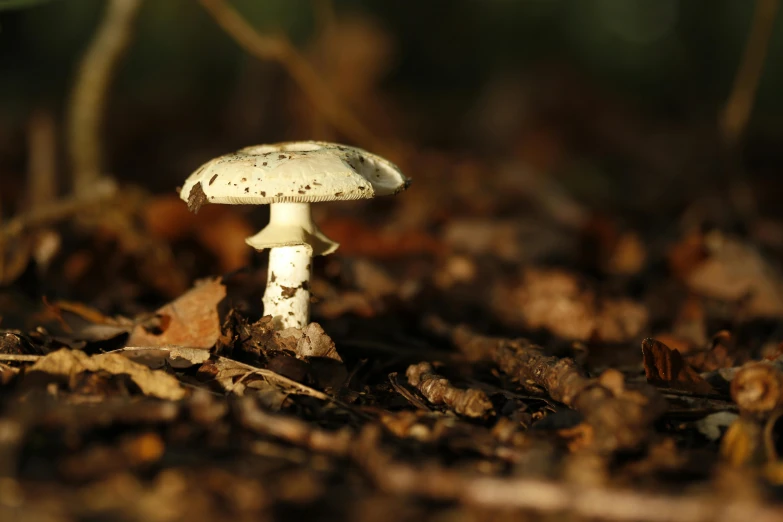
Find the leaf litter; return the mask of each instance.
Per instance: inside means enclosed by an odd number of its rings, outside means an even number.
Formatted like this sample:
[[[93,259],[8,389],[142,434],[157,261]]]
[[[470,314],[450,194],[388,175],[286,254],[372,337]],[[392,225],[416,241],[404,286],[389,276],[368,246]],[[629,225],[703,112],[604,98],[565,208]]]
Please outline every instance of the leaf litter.
[[[758,207],[736,205],[735,185],[690,193],[681,173],[686,169],[706,187],[715,185],[713,168],[693,169],[682,156],[683,143],[659,139],[683,130],[656,127],[652,136],[613,101],[585,91],[583,82],[534,74],[508,91],[525,93],[525,123],[490,148],[507,154],[430,150],[389,139],[389,155],[416,178],[415,189],[389,203],[364,202],[326,209],[316,217],[323,231],[342,243],[339,253],[313,262],[313,322],[301,330],[276,331],[260,307],[266,263],[242,242],[262,222],[231,206],[206,205],[194,216],[176,197],[152,195],[130,185],[89,202],[73,195],[53,203],[47,212],[22,212],[0,229],[0,472],[0,520],[277,520],[300,516],[328,520],[547,519],[637,521],[771,521],[783,518],[779,487],[783,483],[782,256],[779,203],[762,208],[767,188],[755,186]],[[417,128],[398,111],[379,106],[378,81],[390,40],[382,28],[362,18],[331,17],[322,5],[326,21],[310,58],[331,70],[360,71],[323,80],[382,125]],[[327,120],[350,138],[388,143],[356,130],[332,98],[280,82],[281,99],[328,105]],[[568,149],[579,138],[617,155],[628,181],[613,188],[599,161]],[[285,38],[262,35],[242,24],[243,45],[300,56]],[[298,133],[323,127],[321,111],[299,110],[285,122]],[[654,180],[683,181],[682,190],[660,192]],[[204,0],[210,13],[225,14],[226,2]],[[561,91],[570,104],[558,107],[551,93]],[[243,22],[230,8],[222,23]],[[1,176],[4,194],[17,176]],[[307,59],[292,69],[309,76]],[[342,58],[336,62],[321,54],[326,49]]]

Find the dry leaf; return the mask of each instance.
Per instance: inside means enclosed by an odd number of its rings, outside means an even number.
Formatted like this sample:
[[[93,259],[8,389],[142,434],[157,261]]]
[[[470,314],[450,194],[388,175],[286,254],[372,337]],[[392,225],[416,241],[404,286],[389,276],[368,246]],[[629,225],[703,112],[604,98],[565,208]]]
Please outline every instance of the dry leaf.
[[[69,341],[78,341],[95,342],[108,341],[129,333],[136,323],[132,320],[121,316],[113,317],[106,316],[98,310],[78,302],[62,301],[57,301],[50,303],[44,296],[43,301],[45,308],[36,318],[38,322],[46,327],[49,332]],[[75,343],[69,342],[69,346],[75,347]]]
[[[704,239],[710,253],[710,257],[697,266],[687,277],[687,284],[690,289],[703,295],[724,300],[737,302],[744,301],[743,310],[751,317],[783,317],[783,278],[779,270],[769,262],[756,248],[737,239],[714,233]]]
[[[280,331],[278,335],[282,338],[293,338],[297,339],[295,353],[301,357],[319,357],[332,359],[341,363],[342,360],[337,352],[334,341],[328,336],[320,325],[316,322],[312,322],[302,329],[290,328]]]
[[[158,346],[169,345],[208,349],[215,345],[220,334],[220,326],[217,305],[226,295],[225,287],[219,278],[202,282],[172,302],[159,309],[156,314],[161,317],[161,334],[152,332],[142,326],[134,327],[127,345],[148,346]]]
[[[496,290],[496,310],[500,316],[512,321],[520,320],[530,330],[544,329],[564,339],[585,341],[598,340],[605,342],[626,342],[640,335],[648,325],[648,309],[642,304],[626,299],[601,299],[591,285],[574,273],[562,269],[530,268],[525,270],[521,284],[511,288],[506,284],[499,284]]]
[[[690,366],[700,372],[709,372],[725,368],[735,367],[744,364],[749,357],[748,353],[742,350],[737,349],[736,342],[731,333],[725,330],[721,330],[714,335],[707,350],[690,353],[686,356],[687,361]]]
[[[162,368],[168,365],[174,368],[180,369],[187,368],[204,363],[210,356],[210,352],[201,348],[183,347],[178,346],[168,347],[127,347],[109,352],[119,354],[129,358],[135,362],[142,364],[153,369]]]
[[[263,388],[263,385],[251,384],[256,380],[262,380],[274,386],[283,393],[290,394],[307,395],[322,400],[333,401],[333,399],[324,393],[286,377],[268,369],[260,368],[220,356],[213,356],[204,363],[199,371],[202,375],[206,374],[219,383],[227,392],[243,395],[245,388]]]
[[[697,372],[687,365],[679,352],[672,350],[664,344],[654,339],[649,338],[642,341],[642,349],[645,374],[648,382],[657,386],[694,392],[704,394],[711,394],[716,392]]]
[[[128,375],[145,395],[170,400],[179,400],[185,396],[185,391],[176,378],[160,370],[152,370],[145,366],[136,363],[118,354],[110,353],[89,356],[83,352],[75,350],[61,349],[40,359],[29,368],[26,373],[42,372],[49,375],[67,378],[85,372],[97,372],[101,371],[114,375]]]

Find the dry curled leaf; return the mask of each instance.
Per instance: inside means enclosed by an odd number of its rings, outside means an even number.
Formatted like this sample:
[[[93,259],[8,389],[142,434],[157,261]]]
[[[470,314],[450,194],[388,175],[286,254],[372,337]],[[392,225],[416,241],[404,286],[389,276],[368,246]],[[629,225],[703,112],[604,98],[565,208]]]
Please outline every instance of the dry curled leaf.
[[[219,302],[226,296],[226,289],[220,279],[210,279],[199,284],[172,302],[159,309],[156,313],[161,319],[159,330],[152,331],[140,325],[133,329],[127,345],[150,346],[176,345],[208,349],[215,345],[220,335],[220,325],[217,307]]]
[[[327,394],[295,381],[271,370],[254,366],[220,356],[213,356],[199,367],[199,374],[216,382],[227,392],[244,396],[246,388],[268,390],[274,389],[276,393],[283,397],[291,394],[306,395],[322,400],[332,400]]]
[[[301,357],[319,357],[332,359],[341,363],[342,360],[337,352],[334,341],[328,336],[320,325],[314,321],[301,329],[295,328],[290,328],[280,331],[277,335],[283,339],[288,338],[296,339],[295,353]]]
[[[662,342],[649,338],[642,341],[642,352],[646,378],[649,383],[658,386],[705,394],[715,393],[714,389],[694,370],[687,364],[680,353],[671,349]]]
[[[113,353],[100,354],[91,356],[77,350],[62,349],[51,353],[35,362],[25,373],[31,374],[38,372],[58,377],[69,378],[79,375],[85,372],[104,372],[114,375],[128,375],[145,395],[162,399],[175,400],[182,399],[185,395],[185,391],[175,377],[161,370],[152,370],[146,366],[136,363],[121,355]]]

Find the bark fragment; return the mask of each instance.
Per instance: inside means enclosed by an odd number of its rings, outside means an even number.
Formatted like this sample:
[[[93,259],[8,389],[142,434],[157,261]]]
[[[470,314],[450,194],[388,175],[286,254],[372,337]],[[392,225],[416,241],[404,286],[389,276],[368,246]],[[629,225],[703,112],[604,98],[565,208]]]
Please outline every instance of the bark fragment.
[[[507,375],[524,385],[533,385],[544,389],[554,399],[582,413],[595,432],[596,451],[605,451],[639,448],[652,433],[652,423],[666,411],[666,403],[662,396],[648,385],[629,385],[622,374],[615,370],[607,370],[598,378],[591,378],[570,358],[560,358],[548,355],[538,346],[524,339],[509,339],[489,337],[477,334],[463,326],[452,327],[438,320],[432,320],[429,325],[433,330],[450,338],[453,344],[471,360],[491,360]]]
[[[471,388],[461,389],[452,385],[449,380],[434,372],[431,364],[426,361],[409,366],[406,375],[410,384],[417,388],[432,404],[443,404],[452,409],[458,414],[470,417],[481,417],[492,409],[492,403],[483,391]]]

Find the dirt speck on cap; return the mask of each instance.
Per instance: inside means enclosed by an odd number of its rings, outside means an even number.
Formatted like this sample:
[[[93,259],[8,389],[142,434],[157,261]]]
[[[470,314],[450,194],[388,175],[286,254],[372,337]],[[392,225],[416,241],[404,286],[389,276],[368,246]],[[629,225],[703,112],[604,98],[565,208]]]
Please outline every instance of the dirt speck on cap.
[[[200,182],[194,185],[191,189],[188,198],[187,205],[189,210],[195,214],[197,214],[201,206],[208,202],[205,194],[202,187]]]

